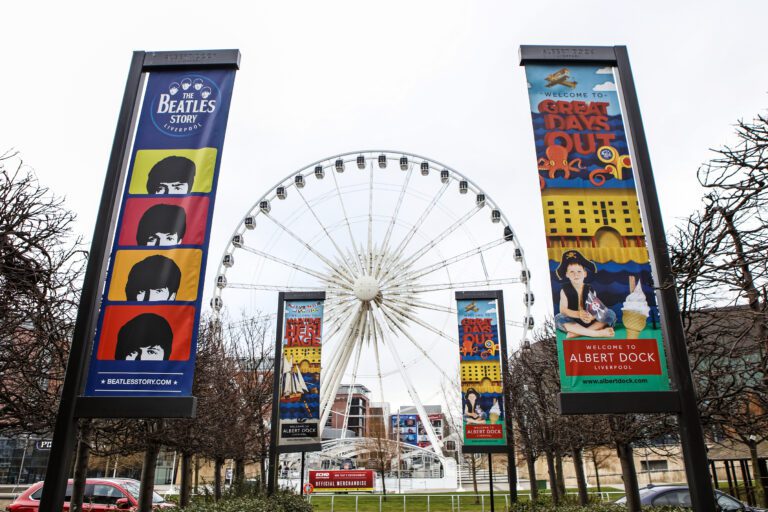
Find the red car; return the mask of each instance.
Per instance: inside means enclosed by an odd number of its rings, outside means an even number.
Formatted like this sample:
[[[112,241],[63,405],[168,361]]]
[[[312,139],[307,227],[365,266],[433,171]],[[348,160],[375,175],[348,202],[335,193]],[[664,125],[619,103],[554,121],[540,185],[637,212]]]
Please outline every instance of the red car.
[[[94,479],[88,478],[86,482],[83,503],[83,511],[96,512],[122,510],[137,510],[140,482],[132,479]],[[39,503],[42,495],[43,482],[37,482],[29,488],[5,508],[9,512],[38,512]],[[158,493],[153,493],[153,508],[165,509],[174,508],[173,504],[166,502]],[[63,510],[68,511],[72,488],[72,480],[68,481]]]

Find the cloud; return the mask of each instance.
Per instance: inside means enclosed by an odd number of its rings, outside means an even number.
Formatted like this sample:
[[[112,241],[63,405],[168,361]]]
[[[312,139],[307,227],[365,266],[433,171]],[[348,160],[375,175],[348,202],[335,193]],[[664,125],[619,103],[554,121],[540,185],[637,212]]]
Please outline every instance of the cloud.
[[[492,313],[497,313],[497,309],[495,308],[491,308],[486,311],[487,314]]]
[[[527,86],[529,89],[532,88],[532,84],[529,82],[527,82]]]
[[[614,82],[610,81],[606,81],[606,82],[594,86],[592,90],[595,91],[601,92],[602,91],[617,91],[616,86]]]
[[[496,301],[494,300],[488,301],[488,304],[491,305],[495,305],[496,303]]]
[[[608,66],[609,67],[604,67],[599,69],[594,73],[598,74],[612,74],[613,72],[612,67]]]

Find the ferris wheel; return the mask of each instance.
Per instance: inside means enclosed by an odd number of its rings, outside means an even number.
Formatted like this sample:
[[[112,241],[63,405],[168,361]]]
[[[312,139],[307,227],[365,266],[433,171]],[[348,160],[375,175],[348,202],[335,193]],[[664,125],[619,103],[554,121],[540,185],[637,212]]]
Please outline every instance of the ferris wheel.
[[[214,310],[240,310],[273,318],[277,309],[277,292],[325,291],[320,425],[325,425],[342,381],[367,384],[383,403],[389,396],[410,397],[424,425],[429,442],[436,452],[442,445],[431,426],[424,405],[424,397],[434,401],[445,386],[458,385],[458,337],[455,290],[501,289],[506,296],[507,340],[511,350],[524,344],[534,323],[529,311],[533,301],[524,253],[509,220],[489,194],[458,171],[433,160],[407,152],[366,150],[341,154],[320,160],[286,176],[267,191],[249,208],[233,232],[221,258],[211,304]],[[347,431],[348,419],[345,415],[342,433]]]

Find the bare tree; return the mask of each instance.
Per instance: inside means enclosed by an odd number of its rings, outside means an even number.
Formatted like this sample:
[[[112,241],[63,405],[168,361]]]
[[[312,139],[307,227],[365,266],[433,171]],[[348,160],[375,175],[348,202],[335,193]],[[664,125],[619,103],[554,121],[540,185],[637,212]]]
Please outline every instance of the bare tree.
[[[77,293],[81,280],[85,255],[72,231],[75,214],[65,208],[63,199],[52,194],[50,190],[40,183],[16,152],[10,151],[0,155],[0,319],[0,424],[6,436],[21,432],[45,434],[52,431],[59,391],[63,381],[73,324],[77,309]]]

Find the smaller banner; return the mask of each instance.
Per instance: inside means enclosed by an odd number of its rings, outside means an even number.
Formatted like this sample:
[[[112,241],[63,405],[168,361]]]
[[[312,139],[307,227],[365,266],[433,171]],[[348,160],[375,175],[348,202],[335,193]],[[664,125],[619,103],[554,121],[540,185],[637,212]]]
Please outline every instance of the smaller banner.
[[[370,491],[374,491],[375,474],[373,470],[345,470],[313,471],[309,471],[309,482],[314,488],[314,492],[341,492]]]
[[[283,342],[281,354],[282,360],[279,393],[279,446],[284,447],[320,443],[319,408],[323,306],[324,300],[287,300],[284,305]]]
[[[463,428],[464,447],[489,448],[506,445],[506,433],[502,375],[501,347],[499,338],[497,300],[457,300]]]

